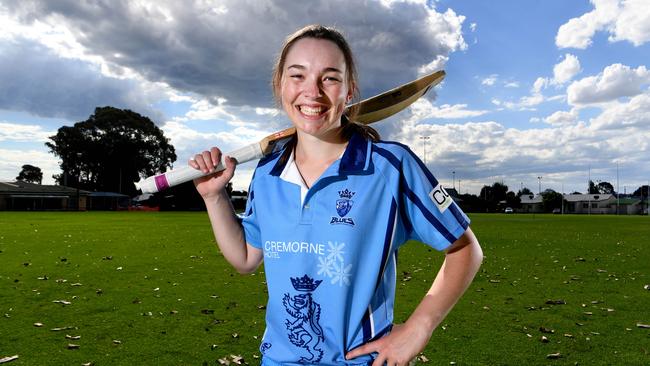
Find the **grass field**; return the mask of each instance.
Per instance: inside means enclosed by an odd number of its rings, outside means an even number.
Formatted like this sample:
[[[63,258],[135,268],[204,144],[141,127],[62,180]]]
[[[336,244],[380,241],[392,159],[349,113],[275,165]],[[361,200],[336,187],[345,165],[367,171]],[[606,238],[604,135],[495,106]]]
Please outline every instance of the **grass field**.
[[[252,276],[236,275],[215,248],[206,213],[142,213],[84,212],[22,213],[0,212],[0,357],[20,355],[11,365],[80,365],[91,362],[95,365],[214,365],[227,355],[241,355],[246,364],[259,364],[257,348],[264,328],[265,283],[262,268]],[[486,257],[475,282],[433,336],[424,354],[432,365],[599,365],[650,365],[650,330],[636,324],[650,324],[650,291],[643,288],[650,283],[650,221],[649,217],[518,215],[470,215]],[[400,252],[396,321],[403,321],[428,289],[443,256],[420,243],[411,243]],[[547,359],[548,354],[560,353],[559,359]],[[69,350],[69,344],[80,346]]]

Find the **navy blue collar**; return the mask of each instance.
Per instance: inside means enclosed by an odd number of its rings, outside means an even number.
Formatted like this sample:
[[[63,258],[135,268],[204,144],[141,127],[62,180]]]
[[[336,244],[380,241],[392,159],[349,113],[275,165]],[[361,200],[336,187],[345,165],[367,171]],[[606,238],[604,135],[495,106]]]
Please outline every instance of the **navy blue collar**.
[[[366,139],[358,133],[354,132],[349,141],[340,163],[339,170],[339,174],[343,175],[348,174],[357,174],[363,172],[369,168],[370,149],[371,145],[370,141]],[[286,165],[295,145],[291,143],[286,143],[275,165],[271,171],[270,174],[274,176],[280,176]]]

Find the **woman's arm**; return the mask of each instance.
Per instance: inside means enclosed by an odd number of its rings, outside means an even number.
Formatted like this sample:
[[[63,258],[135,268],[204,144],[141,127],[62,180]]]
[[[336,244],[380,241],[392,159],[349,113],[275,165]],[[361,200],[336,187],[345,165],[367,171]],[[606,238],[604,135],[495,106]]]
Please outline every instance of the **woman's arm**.
[[[353,350],[346,355],[347,360],[364,354],[379,353],[372,366],[390,365],[406,365],[424,349],[433,332],[446,316],[469,286],[478,270],[483,258],[482,250],[473,232],[468,228],[462,236],[447,249],[445,259],[430,289],[406,322],[395,326],[389,335],[361,346]]]
[[[233,178],[236,163],[230,158],[226,158],[226,169],[209,176],[196,179],[194,182],[197,190],[204,200],[215,238],[220,249],[227,261],[240,273],[251,273],[259,266],[263,257],[262,251],[246,243],[243,228],[236,216],[230,199],[225,189],[226,184]],[[195,156],[189,163],[191,167],[207,172],[211,171],[221,161],[221,153],[219,149],[213,148]]]

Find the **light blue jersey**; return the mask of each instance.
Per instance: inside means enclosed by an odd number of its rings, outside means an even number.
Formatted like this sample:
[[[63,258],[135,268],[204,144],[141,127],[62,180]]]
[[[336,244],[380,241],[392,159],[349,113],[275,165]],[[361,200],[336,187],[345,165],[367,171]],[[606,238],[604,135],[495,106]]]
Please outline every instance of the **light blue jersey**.
[[[266,313],[266,329],[260,349],[264,365],[295,365],[309,363],[322,365],[371,364],[372,356],[362,356],[348,362],[344,357],[348,351],[388,333],[392,327],[396,279],[396,259],[398,248],[410,239],[422,241],[438,250],[444,250],[463,234],[469,225],[469,220],[420,160],[406,146],[391,142],[369,142],[356,133],[351,139],[342,157],[331,165],[310,189],[306,188],[295,166],[290,148],[260,161],[250,186],[249,199],[243,224],[247,243],[263,250],[269,298]]]

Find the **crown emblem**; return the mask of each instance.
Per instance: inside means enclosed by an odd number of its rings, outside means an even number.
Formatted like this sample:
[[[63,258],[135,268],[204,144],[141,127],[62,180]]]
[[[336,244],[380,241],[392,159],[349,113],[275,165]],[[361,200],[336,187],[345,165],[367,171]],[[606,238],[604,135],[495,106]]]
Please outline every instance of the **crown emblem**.
[[[345,190],[341,191],[338,192],[340,197],[340,198],[344,198],[351,199],[356,192],[353,192],[346,188]]]
[[[323,280],[317,280],[315,281],[311,278],[305,275],[301,278],[295,278],[291,277],[291,281],[293,286],[297,291],[306,292],[310,292],[315,290],[320,284]]]

